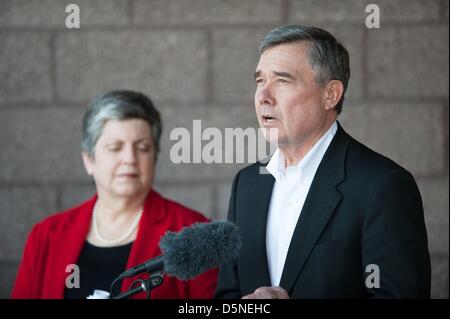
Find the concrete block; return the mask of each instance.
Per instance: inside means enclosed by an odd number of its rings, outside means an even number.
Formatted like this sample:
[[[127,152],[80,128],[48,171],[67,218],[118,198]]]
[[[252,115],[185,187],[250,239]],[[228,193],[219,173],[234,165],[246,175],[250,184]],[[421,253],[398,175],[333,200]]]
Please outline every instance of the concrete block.
[[[187,25],[207,25],[222,24],[231,25],[235,24],[256,25],[263,23],[280,23],[282,18],[282,9],[283,1],[279,0],[246,1],[232,0],[182,0],[168,1],[160,0],[152,1],[138,0],[134,2],[134,23],[141,25],[149,25],[153,26],[170,25],[182,26]]]
[[[436,255],[432,255],[431,259],[432,269],[431,298],[436,299],[449,299],[449,257],[448,250],[446,254]]]
[[[0,103],[31,101],[41,102],[50,100],[52,96],[51,76],[50,39],[49,35],[28,32],[20,33],[0,33],[0,41],[2,49],[0,51]]]
[[[3,148],[0,158],[0,164],[3,168],[0,172],[0,182],[28,182],[51,183],[62,181],[89,181],[83,167],[82,162],[80,145],[81,133],[81,123],[84,109],[65,109],[53,107],[36,109],[0,109],[0,144]]]
[[[449,186],[448,179],[440,179],[436,180],[419,180],[418,184],[422,197],[424,206],[425,218],[427,229],[429,245],[429,248],[432,253],[448,253],[449,249],[449,199],[448,194]]]
[[[95,184],[94,184],[93,179],[91,184],[81,185],[67,185],[62,187],[60,191],[60,204],[62,206],[57,209],[61,210],[65,210],[77,206],[93,197],[96,192]]]
[[[71,3],[78,5],[80,12],[80,30],[85,27],[90,26],[121,26],[126,25],[128,21],[127,8],[127,0],[77,0],[76,2],[69,0],[4,0],[0,5],[0,26],[15,27],[55,27],[59,29],[66,29],[65,20],[72,12],[66,13],[65,9]]]
[[[18,266],[18,262],[7,262],[1,261],[0,264],[0,298],[3,299],[9,299],[11,296],[12,289],[14,284],[17,270]]]
[[[258,48],[262,37],[272,28],[242,29],[232,29],[222,28],[213,31],[213,96],[215,100],[228,102],[253,101],[255,88],[254,74],[259,58]]]
[[[396,27],[384,27],[374,32],[369,32],[368,47],[368,66],[369,76],[368,90],[371,97],[397,97],[401,98],[420,97],[434,97],[439,96],[448,97],[449,77],[449,34],[448,26],[401,26]]]
[[[424,2],[419,0],[402,0],[398,1],[380,0],[375,2],[370,0],[360,1],[348,0],[338,1],[327,0],[323,1],[305,0],[295,1],[290,1],[289,20],[295,23],[313,24],[322,23],[342,23],[346,24],[353,23],[364,25],[366,18],[372,11],[366,13],[366,7],[371,3],[377,4],[380,9],[380,26],[382,27],[384,23],[397,22],[406,22],[437,21],[439,18],[439,9],[440,5],[438,0]]]
[[[2,231],[0,234],[0,242],[3,243],[0,248],[0,260],[8,260],[19,261],[22,256],[24,246],[27,238],[34,224],[56,212],[56,195],[53,189],[49,188],[27,187],[16,187],[7,189],[4,188],[0,189],[0,225],[2,225]]]
[[[437,174],[442,174],[445,168],[445,134],[443,116],[443,109],[440,103],[413,103],[376,102],[360,104],[345,104],[342,113],[338,119],[349,134],[374,150],[394,160],[417,176]]]
[[[100,92],[123,88],[145,92],[156,101],[165,100],[174,101],[195,101],[204,99],[206,95],[206,74],[207,70],[206,51],[206,37],[203,32],[178,30],[164,31],[123,31],[117,32],[99,31],[80,34],[68,34],[57,38],[57,94],[60,99],[71,101],[81,101],[90,100]]]

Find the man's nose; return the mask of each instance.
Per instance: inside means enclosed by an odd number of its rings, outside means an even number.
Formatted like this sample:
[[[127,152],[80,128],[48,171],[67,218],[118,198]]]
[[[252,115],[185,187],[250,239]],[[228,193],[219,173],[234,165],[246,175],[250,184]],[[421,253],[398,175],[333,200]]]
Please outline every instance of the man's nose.
[[[264,85],[257,89],[257,90],[255,94],[255,99],[258,105],[266,105],[273,106],[275,101],[270,85]]]

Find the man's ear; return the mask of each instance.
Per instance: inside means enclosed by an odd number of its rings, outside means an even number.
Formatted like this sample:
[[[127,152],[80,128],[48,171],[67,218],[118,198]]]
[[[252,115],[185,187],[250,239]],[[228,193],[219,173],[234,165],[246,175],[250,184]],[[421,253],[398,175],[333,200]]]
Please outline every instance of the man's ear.
[[[337,80],[330,80],[326,85],[324,95],[324,101],[325,109],[327,110],[331,110],[337,105],[341,98],[344,92],[344,87],[341,81]]]
[[[87,152],[83,151],[82,152],[82,157],[84,166],[86,171],[89,176],[92,176],[93,174],[93,164],[94,160]]]

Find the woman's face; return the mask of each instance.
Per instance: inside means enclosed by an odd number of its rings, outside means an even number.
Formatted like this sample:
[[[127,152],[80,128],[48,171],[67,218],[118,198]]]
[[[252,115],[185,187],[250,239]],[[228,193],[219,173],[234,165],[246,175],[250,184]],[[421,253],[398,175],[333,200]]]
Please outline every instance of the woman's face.
[[[95,155],[92,157],[83,152],[83,160],[87,173],[94,178],[99,195],[104,194],[109,196],[122,197],[134,197],[147,194],[150,189],[154,174],[155,160],[155,152],[149,124],[145,121],[141,119],[128,119],[126,120],[109,120],[104,124],[102,133],[99,138],[95,146]]]

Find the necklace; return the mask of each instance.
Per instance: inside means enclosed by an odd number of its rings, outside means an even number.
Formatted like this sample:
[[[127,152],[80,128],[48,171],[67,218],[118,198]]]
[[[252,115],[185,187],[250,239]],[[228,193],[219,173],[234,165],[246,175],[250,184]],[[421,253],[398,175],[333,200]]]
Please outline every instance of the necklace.
[[[113,245],[116,245],[124,241],[133,233],[137,226],[141,217],[143,212],[142,208],[139,209],[136,217],[131,226],[126,233],[123,234],[120,238],[114,239],[107,239],[103,237],[100,233],[98,229],[97,223],[98,207],[98,201],[96,201],[96,202],[93,209],[93,231],[96,237],[103,242]]]

